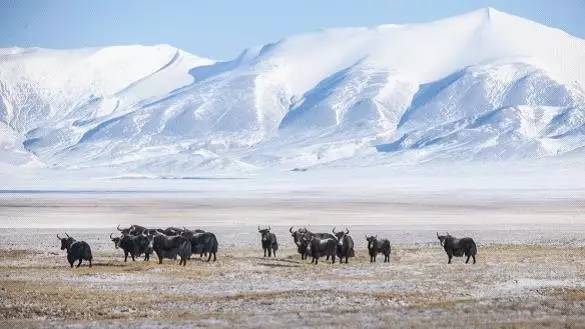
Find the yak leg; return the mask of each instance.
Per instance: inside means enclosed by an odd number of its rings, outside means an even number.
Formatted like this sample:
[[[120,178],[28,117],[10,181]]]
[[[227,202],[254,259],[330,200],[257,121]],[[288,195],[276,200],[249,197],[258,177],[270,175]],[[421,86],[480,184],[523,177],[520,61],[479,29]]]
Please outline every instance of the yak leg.
[[[272,249],[270,248],[268,248],[268,257],[272,257]]]
[[[451,262],[453,255],[452,254],[448,254],[448,264],[451,264]]]
[[[163,260],[163,257],[160,255],[158,255],[159,260],[159,264],[162,264]]]
[[[129,253],[125,251],[125,253],[124,251],[125,255],[124,262],[127,262],[128,254]]]
[[[135,257],[134,253],[131,253],[131,257],[133,262],[135,261]]]
[[[89,259],[89,266],[91,269],[92,265],[92,259]]]
[[[263,247],[264,255],[263,257],[266,257],[267,252],[265,247],[264,249]]]
[[[79,268],[82,262],[82,259],[79,259],[79,261],[76,267]]]
[[[70,267],[73,268],[74,261],[70,261],[69,264],[70,262]]]
[[[470,257],[470,255],[468,255],[466,259],[465,264],[468,264]]]
[[[472,255],[473,260],[473,264],[477,263],[476,262],[476,260],[475,255]]]
[[[207,262],[210,262],[212,255],[211,251],[208,255]]]

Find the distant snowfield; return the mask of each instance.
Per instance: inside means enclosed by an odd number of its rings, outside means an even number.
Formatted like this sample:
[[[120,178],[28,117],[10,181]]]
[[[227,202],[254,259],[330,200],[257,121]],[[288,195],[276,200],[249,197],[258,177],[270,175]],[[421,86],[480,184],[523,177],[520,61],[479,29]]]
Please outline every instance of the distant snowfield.
[[[62,191],[67,192],[83,191],[95,193],[106,192],[185,193],[195,193],[200,197],[254,198],[259,197],[285,197],[348,198],[368,199],[393,195],[411,195],[419,197],[426,195],[468,198],[516,198],[530,200],[537,200],[545,198],[557,198],[583,200],[585,193],[585,159],[548,159],[537,161],[494,162],[481,164],[476,162],[464,163],[434,162],[416,166],[403,165],[349,168],[317,168],[304,171],[287,171],[275,170],[252,173],[226,172],[219,174],[212,172],[202,172],[198,175],[186,176],[163,176],[119,173],[111,169],[88,169],[75,171],[58,169],[23,168],[0,166],[3,195],[11,191],[38,192]]]
[[[466,163],[504,163],[480,172],[461,171],[490,186],[507,176],[506,182],[543,186],[545,182],[563,185],[563,176],[546,177],[549,171],[540,159],[553,159],[550,166],[570,166],[585,154],[585,40],[525,19],[487,8],[463,15],[423,24],[331,29],[286,38],[262,47],[248,49],[235,59],[223,62],[202,58],[167,45],[151,46],[125,46],[75,50],[23,49],[18,48],[0,49],[0,170],[11,186],[50,186],[51,179],[76,187],[76,180],[92,186],[139,186],[164,190],[168,186],[184,189],[218,183],[174,178],[235,176],[249,179],[229,181],[236,188],[248,188],[248,183],[278,188],[298,179],[311,185],[329,178],[334,187],[339,175],[352,182],[379,176],[385,185],[398,188],[419,184],[428,188],[462,184],[475,185],[446,170],[437,179],[426,164]],[[520,162],[519,176],[506,172],[505,163]],[[579,185],[581,173],[575,169],[568,184]],[[537,175],[534,182],[522,177],[529,171]],[[167,177],[163,182],[136,178]],[[86,183],[86,177],[100,177]]]
[[[518,166],[485,165],[469,167],[449,164],[412,167],[370,167],[358,169],[328,168],[296,172],[277,172],[243,176],[207,176],[148,178],[129,176],[114,178],[93,178],[80,172],[60,176],[58,171],[43,171],[43,176],[19,174],[17,179],[2,176],[3,189],[0,193],[0,227],[75,228],[108,228],[112,230],[119,224],[141,224],[155,227],[173,225],[195,227],[215,227],[219,232],[245,226],[253,229],[257,225],[279,226],[283,232],[289,226],[308,225],[328,230],[335,226],[346,226],[362,230],[375,230],[379,227],[406,232],[425,231],[430,240],[429,230],[481,232],[488,228],[493,231],[491,237],[497,240],[499,230],[515,236],[514,241],[525,241],[524,231],[531,230],[530,236],[542,239],[567,236],[567,232],[582,232],[585,215],[585,184],[582,166],[553,165],[549,162],[540,168],[534,165]]]

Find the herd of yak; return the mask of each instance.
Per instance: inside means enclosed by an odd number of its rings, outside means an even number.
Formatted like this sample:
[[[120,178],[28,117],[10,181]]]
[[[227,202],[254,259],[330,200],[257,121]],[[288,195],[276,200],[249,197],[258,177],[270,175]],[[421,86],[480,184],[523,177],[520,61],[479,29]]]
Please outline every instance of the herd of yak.
[[[160,265],[165,259],[180,260],[179,265],[185,266],[190,257],[194,254],[207,258],[207,262],[216,260],[216,254],[218,250],[218,242],[215,234],[198,229],[194,230],[183,228],[170,227],[165,229],[151,229],[138,225],[133,225],[123,229],[118,226],[119,236],[109,235],[116,249],[122,249],[124,253],[124,262],[130,256],[132,260],[143,255],[145,262],[149,260],[151,254],[156,253]],[[318,264],[319,258],[324,257],[334,263],[337,257],[340,263],[348,263],[349,258],[355,256],[353,240],[348,229],[337,231],[333,228],[332,233],[314,233],[305,228],[294,230],[291,226],[289,230],[302,260],[312,257],[311,263]],[[476,259],[477,247],[473,239],[468,237],[460,239],[453,237],[449,233],[442,235],[436,234],[447,255],[449,265],[453,257],[467,256],[466,263],[472,258],[475,265]],[[66,233],[66,237],[56,236],[61,242],[61,250],[67,250],[67,260],[72,268],[77,260],[79,268],[83,260],[88,261],[91,268],[93,258],[89,244],[84,241],[77,241]],[[366,235],[367,247],[371,262],[375,262],[379,254],[384,254],[384,262],[390,262],[391,245],[389,240]],[[264,253],[264,257],[275,257],[278,246],[277,238],[270,227],[264,228],[257,227],[261,237],[261,243]]]

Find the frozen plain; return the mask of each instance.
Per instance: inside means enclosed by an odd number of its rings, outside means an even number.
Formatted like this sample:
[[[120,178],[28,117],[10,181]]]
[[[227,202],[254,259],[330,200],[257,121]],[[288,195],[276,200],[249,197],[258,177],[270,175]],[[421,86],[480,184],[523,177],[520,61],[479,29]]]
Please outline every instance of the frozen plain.
[[[261,327],[415,327],[519,327],[581,327],[585,316],[585,257],[585,207],[581,169],[578,163],[533,163],[529,165],[434,165],[415,167],[387,167],[387,176],[377,168],[347,169],[281,173],[259,177],[124,178],[76,180],[73,174],[56,192],[50,178],[15,183],[0,194],[0,286],[3,302],[1,325],[33,327]],[[108,237],[117,224],[133,224],[199,227],[216,232],[221,245],[218,262],[210,265],[194,258],[185,269],[170,261],[124,263],[120,250],[115,250]],[[348,264],[308,264],[297,256],[287,227],[305,225],[316,231],[330,231],[334,226],[349,227],[357,245],[357,257]],[[474,237],[479,243],[478,265],[465,265],[459,258],[450,266],[435,237],[435,231]],[[95,252],[95,267],[69,270],[54,234],[64,232],[89,242]],[[365,233],[388,237],[394,246],[391,264],[369,263],[363,237]],[[282,246],[277,259],[262,259],[256,225],[271,225]]]

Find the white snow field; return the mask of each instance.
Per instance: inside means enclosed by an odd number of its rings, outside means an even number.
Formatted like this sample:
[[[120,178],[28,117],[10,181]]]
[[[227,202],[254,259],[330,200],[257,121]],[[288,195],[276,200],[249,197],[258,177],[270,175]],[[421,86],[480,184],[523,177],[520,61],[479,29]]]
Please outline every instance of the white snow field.
[[[455,17],[423,24],[331,29],[288,37],[274,43],[246,50],[233,61],[217,61],[201,58],[170,46],[123,46],[91,49],[63,50],[9,48],[0,50],[0,160],[2,172],[12,176],[24,168],[39,168],[112,170],[116,175],[187,176],[202,173],[248,173],[260,171],[409,164],[418,164],[430,161],[501,161],[559,157],[572,159],[582,157],[585,144],[585,41],[559,30],[488,8]]]

